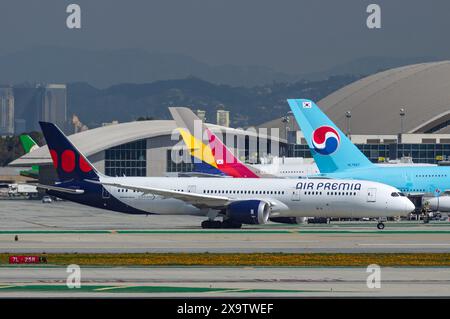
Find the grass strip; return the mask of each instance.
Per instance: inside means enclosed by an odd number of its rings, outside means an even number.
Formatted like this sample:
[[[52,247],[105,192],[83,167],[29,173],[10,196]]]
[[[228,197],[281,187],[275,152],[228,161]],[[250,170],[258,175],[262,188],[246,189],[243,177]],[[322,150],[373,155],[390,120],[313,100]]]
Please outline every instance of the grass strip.
[[[82,266],[270,266],[274,267],[281,266],[325,267],[366,266],[370,264],[377,264],[381,266],[415,266],[450,267],[450,253],[302,253],[253,253],[249,254],[241,253],[139,253],[119,254],[95,253],[87,254],[63,253],[61,254],[40,254],[46,257],[49,265],[63,265],[76,264]],[[1,253],[0,258],[0,265],[9,265],[9,257],[16,254]],[[37,255],[34,253],[26,254],[22,253],[19,255]]]

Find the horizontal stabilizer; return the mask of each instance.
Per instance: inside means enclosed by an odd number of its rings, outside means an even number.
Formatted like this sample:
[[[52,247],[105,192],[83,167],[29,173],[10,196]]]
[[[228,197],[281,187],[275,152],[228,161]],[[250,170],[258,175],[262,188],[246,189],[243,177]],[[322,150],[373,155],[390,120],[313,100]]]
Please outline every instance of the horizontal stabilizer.
[[[66,193],[70,194],[74,194],[79,195],[84,194],[84,190],[80,189],[76,189],[60,187],[47,185],[40,184],[36,184],[36,186],[38,189],[51,190]]]

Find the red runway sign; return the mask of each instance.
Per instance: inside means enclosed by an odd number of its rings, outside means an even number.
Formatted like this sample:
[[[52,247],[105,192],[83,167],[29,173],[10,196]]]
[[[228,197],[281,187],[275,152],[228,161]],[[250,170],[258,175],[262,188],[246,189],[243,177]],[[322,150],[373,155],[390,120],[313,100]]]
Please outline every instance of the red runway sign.
[[[45,257],[35,256],[10,256],[9,259],[9,264],[29,264],[46,263],[47,261]]]

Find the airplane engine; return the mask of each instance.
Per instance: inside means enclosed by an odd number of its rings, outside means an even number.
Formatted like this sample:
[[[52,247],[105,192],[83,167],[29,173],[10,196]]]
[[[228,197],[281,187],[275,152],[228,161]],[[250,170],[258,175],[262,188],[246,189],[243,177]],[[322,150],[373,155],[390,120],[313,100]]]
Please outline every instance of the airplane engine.
[[[271,209],[269,203],[264,201],[256,200],[243,200],[234,202],[228,205],[227,210],[227,217],[232,221],[244,224],[266,224],[268,221]]]
[[[435,197],[427,199],[426,202],[428,202],[429,207],[432,211],[449,212],[450,212],[450,196],[446,196]]]

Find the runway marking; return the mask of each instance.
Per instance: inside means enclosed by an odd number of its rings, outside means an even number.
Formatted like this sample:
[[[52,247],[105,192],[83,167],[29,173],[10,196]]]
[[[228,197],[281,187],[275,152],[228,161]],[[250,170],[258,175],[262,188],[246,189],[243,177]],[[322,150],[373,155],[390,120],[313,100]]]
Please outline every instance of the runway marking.
[[[450,243],[425,243],[421,244],[409,243],[370,243],[366,244],[356,244],[359,246],[450,246]]]
[[[10,289],[14,291],[45,291],[49,292],[54,291],[68,291],[76,293],[79,292],[108,292],[115,293],[116,288],[123,291],[116,291],[119,293],[185,293],[230,293],[240,292],[246,294],[257,293],[316,293],[331,292],[327,289],[307,290],[279,289],[250,288],[242,289],[215,287],[217,288],[209,287],[196,287],[156,286],[109,286],[105,287],[99,286],[84,285],[79,289],[70,289],[65,285],[25,285],[23,286],[0,286],[0,288]],[[352,291],[341,291],[333,290],[332,292],[354,292]]]
[[[112,231],[106,230],[0,230],[0,234],[110,234],[111,232]]]
[[[132,288],[137,286],[113,286],[111,287],[107,287],[94,289],[94,291],[103,291],[110,290],[119,289]]]
[[[234,292],[241,292],[248,291],[251,289],[247,289],[241,288],[239,289],[230,289],[223,291],[215,290],[209,291],[210,294],[219,293],[220,293],[227,292],[225,293]]]
[[[301,234],[358,234],[375,234],[379,235],[386,234],[450,234],[450,230],[299,230],[298,232]]]

